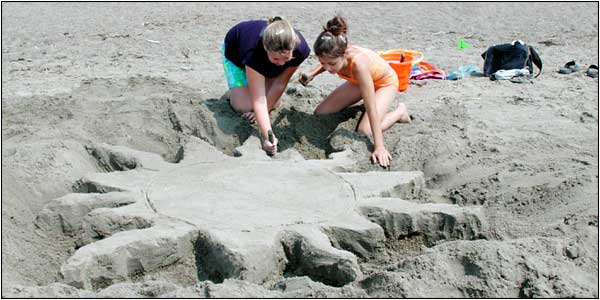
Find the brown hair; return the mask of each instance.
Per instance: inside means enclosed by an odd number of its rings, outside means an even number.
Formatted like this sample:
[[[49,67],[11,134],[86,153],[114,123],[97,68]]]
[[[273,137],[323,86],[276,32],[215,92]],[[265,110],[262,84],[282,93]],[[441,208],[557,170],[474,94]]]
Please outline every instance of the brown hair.
[[[278,16],[268,19],[268,26],[264,29],[262,37],[264,46],[267,51],[276,52],[291,51],[300,43],[300,39],[299,39],[290,23],[282,18]]]
[[[333,57],[338,57],[343,56],[348,44],[346,36],[347,30],[347,26],[343,17],[338,15],[328,21],[316,40],[313,47],[316,55],[321,56],[325,55]]]

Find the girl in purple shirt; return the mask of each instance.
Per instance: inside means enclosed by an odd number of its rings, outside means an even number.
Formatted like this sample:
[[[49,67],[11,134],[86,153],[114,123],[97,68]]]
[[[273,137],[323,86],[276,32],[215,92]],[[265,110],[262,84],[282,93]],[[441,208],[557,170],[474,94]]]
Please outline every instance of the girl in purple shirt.
[[[268,133],[271,129],[269,112],[280,105],[280,98],[293,74],[310,53],[310,49],[303,36],[297,31],[285,20],[276,16],[268,21],[256,20],[241,22],[229,30],[225,38],[222,50],[224,68],[230,94],[230,104],[235,111],[239,112],[253,124],[257,120],[259,132],[263,140],[262,147],[267,154],[272,155],[277,152],[278,139],[273,135],[273,142],[269,141]]]

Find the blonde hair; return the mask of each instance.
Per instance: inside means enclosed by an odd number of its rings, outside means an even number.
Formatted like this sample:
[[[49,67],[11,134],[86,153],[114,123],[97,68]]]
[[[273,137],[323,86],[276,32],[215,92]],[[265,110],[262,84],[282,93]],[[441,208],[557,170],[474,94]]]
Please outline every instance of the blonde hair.
[[[289,22],[280,17],[274,17],[269,19],[269,23],[265,29],[264,29],[262,37],[264,46],[267,51],[274,52],[292,51],[300,42],[300,40],[295,31]]]

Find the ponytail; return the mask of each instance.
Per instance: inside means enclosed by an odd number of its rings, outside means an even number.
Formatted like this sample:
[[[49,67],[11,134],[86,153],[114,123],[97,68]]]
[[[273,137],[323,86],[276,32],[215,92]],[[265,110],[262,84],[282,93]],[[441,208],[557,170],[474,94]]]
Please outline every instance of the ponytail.
[[[338,57],[343,56],[348,44],[346,36],[347,32],[347,26],[344,18],[339,15],[328,21],[314,43],[314,51],[317,56],[322,56],[324,55],[334,57]]]

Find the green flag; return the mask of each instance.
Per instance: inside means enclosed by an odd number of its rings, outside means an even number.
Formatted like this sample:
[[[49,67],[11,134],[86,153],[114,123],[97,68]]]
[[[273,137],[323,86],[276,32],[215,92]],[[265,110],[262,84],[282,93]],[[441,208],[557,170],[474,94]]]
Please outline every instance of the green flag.
[[[464,41],[463,39],[458,39],[457,44],[458,51],[459,50],[461,50],[471,48],[472,46]]]

